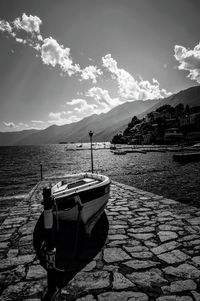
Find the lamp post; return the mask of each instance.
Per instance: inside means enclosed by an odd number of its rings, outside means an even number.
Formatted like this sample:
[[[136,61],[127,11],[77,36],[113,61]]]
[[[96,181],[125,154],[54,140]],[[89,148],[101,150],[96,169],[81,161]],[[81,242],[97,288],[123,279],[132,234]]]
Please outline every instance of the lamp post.
[[[93,132],[91,131],[89,132],[91,147],[91,170],[93,174],[93,155],[92,144],[92,140]]]

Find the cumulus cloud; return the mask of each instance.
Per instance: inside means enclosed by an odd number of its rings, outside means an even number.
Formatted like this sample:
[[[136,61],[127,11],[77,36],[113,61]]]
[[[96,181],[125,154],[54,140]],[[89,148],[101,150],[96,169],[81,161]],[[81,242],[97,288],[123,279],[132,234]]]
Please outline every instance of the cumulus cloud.
[[[88,66],[82,70],[81,71],[81,78],[85,80],[91,79],[93,83],[96,83],[97,81],[97,77],[103,74],[103,72],[95,66],[89,65],[91,66]]]
[[[102,112],[106,112],[113,108],[114,107],[122,103],[124,101],[117,98],[111,98],[108,91],[99,87],[93,87],[87,91],[86,96],[88,96],[94,99],[96,102],[100,111]]]
[[[177,45],[175,45],[174,50],[175,55],[174,53],[175,58],[179,63],[178,69],[181,70],[185,70],[189,72],[188,76],[191,80],[195,80],[198,83],[200,83],[200,43],[196,45],[193,50],[186,49],[185,47]]]
[[[55,124],[60,125],[66,124],[70,124],[70,123],[79,121],[82,118],[80,118],[75,115],[68,116],[68,113],[70,112],[61,111],[63,112],[50,112],[48,115],[48,119],[49,117],[48,123],[53,124],[51,123]]]
[[[0,31],[10,33],[12,32],[12,28],[10,24],[8,24],[10,23],[4,20],[0,20]]]
[[[153,80],[153,82],[151,83],[147,81],[143,81],[142,79],[138,81],[129,73],[125,70],[120,68],[118,68],[116,60],[112,58],[111,54],[107,54],[106,56],[102,57],[103,67],[110,72],[113,79],[117,81],[118,87],[118,92],[119,96],[126,99],[127,100],[145,100],[149,99],[162,98],[171,95],[171,93],[167,93],[165,89],[160,89],[160,87],[158,81]]]
[[[13,25],[17,30],[23,30],[30,33],[35,33],[39,34],[40,32],[40,26],[42,23],[41,19],[39,17],[30,15],[28,17],[24,12],[21,18],[18,17],[18,18],[14,20]]]
[[[62,70],[62,71],[67,72],[69,76],[70,76],[75,73],[80,71],[80,67],[77,65],[73,65],[72,59],[70,57],[70,49],[68,48],[64,48],[64,46],[59,44],[56,40],[51,37],[49,38],[44,39],[43,43],[41,47],[41,56],[42,60],[45,64],[50,65],[54,67],[58,64]]]
[[[76,107],[72,110],[80,114],[80,116],[88,116],[95,113],[97,114],[99,113],[99,109],[97,105],[95,104],[90,104],[84,99],[74,99],[71,101],[66,103],[66,104],[71,106],[75,106]]]
[[[98,76],[102,75],[102,71],[95,66],[90,65],[84,68],[80,68],[79,64],[74,64],[72,58],[70,54],[70,48],[66,48],[62,45],[58,43],[55,39],[51,37],[43,38],[40,32],[40,27],[42,23],[41,19],[39,17],[30,15],[29,16],[24,13],[21,18],[17,18],[12,22],[8,22],[4,20],[0,20],[0,31],[5,32],[16,40],[17,43],[26,44],[35,49],[39,54],[36,56],[40,56],[43,63],[50,66],[54,67],[58,67],[62,70],[61,76],[66,73],[70,76],[77,74],[81,80],[90,80],[95,84]],[[26,36],[23,35],[25,32]]]

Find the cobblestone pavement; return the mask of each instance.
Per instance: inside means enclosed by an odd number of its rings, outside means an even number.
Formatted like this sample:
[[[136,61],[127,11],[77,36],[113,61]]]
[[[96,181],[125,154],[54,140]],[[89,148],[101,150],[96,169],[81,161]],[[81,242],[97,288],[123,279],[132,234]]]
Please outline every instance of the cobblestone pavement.
[[[113,182],[111,186],[111,196],[106,211],[109,222],[109,231],[106,244],[98,255],[62,289],[60,300],[95,301],[122,301],[145,301],[149,300],[164,301],[200,301],[200,209],[182,204],[117,182]],[[1,284],[0,299],[4,301],[13,300],[39,301],[46,286],[46,271],[40,266],[32,245],[32,236],[35,225],[43,209],[40,204],[42,188],[46,182],[38,184],[28,197],[23,198],[10,211],[4,218],[0,227],[0,280]]]

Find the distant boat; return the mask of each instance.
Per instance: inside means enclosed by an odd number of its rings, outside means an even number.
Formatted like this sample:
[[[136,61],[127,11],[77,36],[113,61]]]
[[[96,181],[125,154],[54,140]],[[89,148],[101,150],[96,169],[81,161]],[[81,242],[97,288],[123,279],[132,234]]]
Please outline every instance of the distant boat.
[[[110,148],[110,150],[116,150],[116,146],[115,145],[111,145]]]
[[[126,153],[126,151],[120,150],[117,150],[113,151],[113,154],[118,155],[125,155]]]
[[[71,221],[77,221],[79,217],[79,208],[81,208],[80,216],[80,220],[84,224],[85,231],[89,236],[93,228],[99,218],[102,214],[107,203],[109,198],[110,184],[110,180],[107,176],[91,173],[83,173],[75,175],[76,180],[71,182],[61,181],[52,187],[52,194],[55,200],[56,206],[56,210],[54,214],[58,216],[58,220]]]
[[[80,148],[84,146],[81,144],[76,145],[77,148]]]
[[[127,152],[125,153],[141,153],[146,154],[146,150],[136,149],[129,149],[125,151]]]
[[[174,161],[182,162],[186,162],[199,161],[200,159],[200,152],[187,152],[189,153],[184,153],[174,154],[173,157]]]

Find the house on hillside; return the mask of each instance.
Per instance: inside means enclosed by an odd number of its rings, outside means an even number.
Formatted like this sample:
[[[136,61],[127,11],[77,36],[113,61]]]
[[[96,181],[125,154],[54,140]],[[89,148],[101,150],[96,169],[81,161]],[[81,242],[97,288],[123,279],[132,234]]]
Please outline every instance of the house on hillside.
[[[176,119],[177,118],[167,118],[166,120],[165,118],[164,125],[165,123],[165,128],[167,129],[170,128],[168,129],[173,128],[177,128],[178,127],[178,123]]]
[[[183,135],[179,130],[178,128],[169,128],[165,130],[164,141],[167,143],[174,143],[179,142],[183,139]]]
[[[155,111],[152,112],[147,114],[146,118],[145,116],[145,121],[148,123],[152,123],[156,121],[157,119],[161,117],[161,114],[159,112]]]
[[[196,128],[200,130],[200,112],[193,114],[190,115],[190,123],[195,125]]]
[[[179,119],[179,123],[180,127],[185,126],[190,124],[190,115],[182,115],[184,116],[180,116]]]

